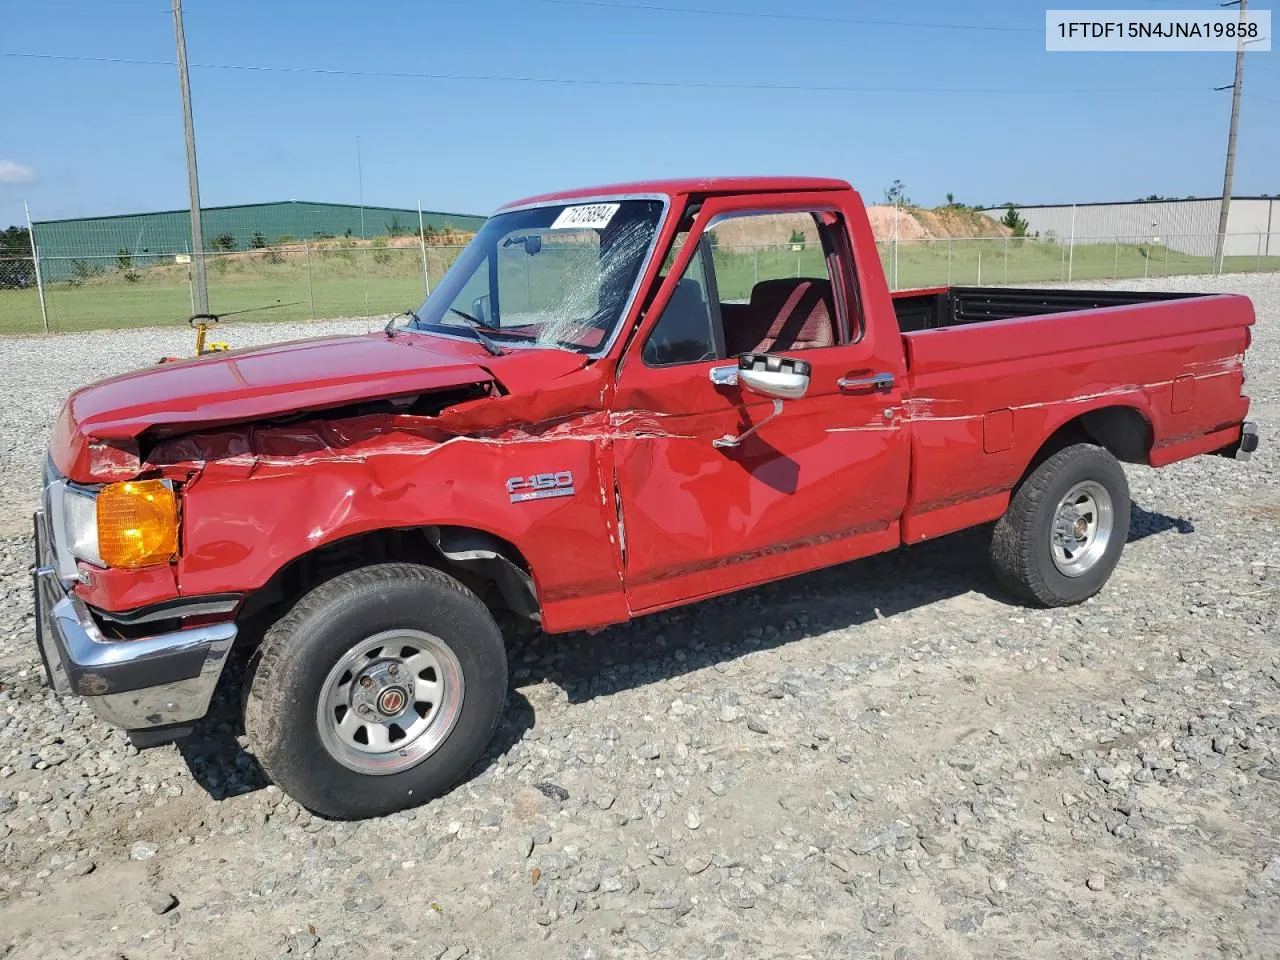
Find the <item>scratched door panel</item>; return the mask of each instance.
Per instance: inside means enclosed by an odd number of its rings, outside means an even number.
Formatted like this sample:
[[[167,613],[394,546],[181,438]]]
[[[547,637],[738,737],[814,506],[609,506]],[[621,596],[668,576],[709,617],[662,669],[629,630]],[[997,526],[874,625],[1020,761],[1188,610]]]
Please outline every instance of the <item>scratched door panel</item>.
[[[651,388],[629,391],[620,383],[619,402],[648,403],[662,424],[662,433],[623,436],[615,441],[614,455],[626,537],[625,576],[629,603],[633,612],[721,592],[883,549],[897,540],[897,517],[906,498],[908,458],[905,434],[897,427],[897,392],[858,395],[841,392],[835,382],[857,368],[856,345],[795,352],[813,365],[810,393],[802,399],[784,402],[782,414],[736,448],[715,448],[714,439],[737,435],[772,412],[772,401],[710,383],[709,371],[724,361],[647,372]]]

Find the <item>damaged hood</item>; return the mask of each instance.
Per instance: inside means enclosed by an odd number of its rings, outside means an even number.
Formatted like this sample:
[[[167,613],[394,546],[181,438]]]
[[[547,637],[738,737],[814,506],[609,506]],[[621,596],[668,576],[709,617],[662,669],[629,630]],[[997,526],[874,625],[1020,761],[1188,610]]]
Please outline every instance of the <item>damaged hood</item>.
[[[339,407],[367,400],[414,395],[461,386],[490,383],[506,393],[521,393],[585,366],[584,356],[561,350],[517,349],[497,358],[469,340],[399,332],[393,339],[381,334],[327,337],[226,352],[150,367],[91,384],[71,394],[55,427],[51,453],[60,471],[76,480],[112,479],[136,464],[136,438],[148,429],[174,433],[196,428],[241,423],[307,411]]]

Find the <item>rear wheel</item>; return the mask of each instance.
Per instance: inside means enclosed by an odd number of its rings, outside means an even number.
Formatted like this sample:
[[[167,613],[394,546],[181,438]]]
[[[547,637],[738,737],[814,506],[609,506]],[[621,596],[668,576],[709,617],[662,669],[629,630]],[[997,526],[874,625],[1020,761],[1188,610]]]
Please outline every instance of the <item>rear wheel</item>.
[[[1129,530],[1130,496],[1122,467],[1106,449],[1090,444],[1072,444],[1049,457],[1033,470],[1017,490],[1007,510],[994,528],[990,553],[996,576],[1006,588],[1024,599],[1047,606],[1075,605],[1098,593],[1118,563]]]
[[[381,564],[346,573],[315,588],[267,632],[250,668],[244,723],[251,747],[267,774],[291,796],[315,812],[339,818],[364,818],[418,805],[444,792],[463,776],[490,740],[506,701],[507,667],[502,635],[484,603],[454,579],[432,568],[406,564]]]

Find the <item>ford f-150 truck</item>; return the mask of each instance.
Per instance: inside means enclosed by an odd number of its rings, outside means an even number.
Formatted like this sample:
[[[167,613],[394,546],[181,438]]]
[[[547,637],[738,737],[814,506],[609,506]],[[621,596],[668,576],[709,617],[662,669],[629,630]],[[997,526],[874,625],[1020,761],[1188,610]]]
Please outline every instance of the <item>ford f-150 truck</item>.
[[[97,713],[145,745],[184,735],[207,711],[233,643],[251,646],[243,715],[250,746],[269,775],[302,804],[325,815],[362,818],[418,804],[450,788],[481,755],[503,712],[508,679],[502,622],[534,621],[551,634],[594,628],[976,526],[991,527],[990,559],[1003,586],[1031,604],[1075,605],[1101,590],[1118,561],[1129,529],[1130,499],[1121,461],[1158,467],[1206,453],[1246,459],[1258,442],[1242,389],[1253,308],[1245,296],[953,287],[890,293],[861,198],[845,181],[807,178],[723,178],[639,183],[543,195],[506,206],[489,219],[424,304],[369,335],[330,337],[224,353],[145,369],[81,388],[69,398],[55,425],[36,524],[37,641],[54,689],[88,698]],[[748,250],[743,244],[782,237],[782,249]]]

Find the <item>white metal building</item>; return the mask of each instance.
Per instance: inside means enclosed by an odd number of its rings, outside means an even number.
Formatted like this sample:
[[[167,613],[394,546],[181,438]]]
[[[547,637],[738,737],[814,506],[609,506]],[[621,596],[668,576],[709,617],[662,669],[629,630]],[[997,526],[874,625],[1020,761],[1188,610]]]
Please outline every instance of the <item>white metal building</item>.
[[[1220,198],[1030,206],[1017,206],[1018,214],[1028,222],[1028,234],[1057,237],[1065,241],[1074,236],[1076,243],[1160,243],[1172,250],[1198,256],[1213,256],[1220,210]],[[1230,256],[1257,256],[1280,255],[1280,197],[1234,197],[1230,205],[1224,254]],[[1004,215],[1004,208],[993,208],[982,211],[997,219]]]

